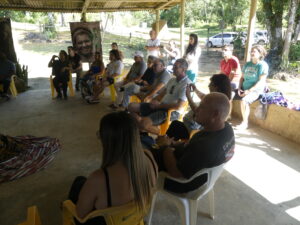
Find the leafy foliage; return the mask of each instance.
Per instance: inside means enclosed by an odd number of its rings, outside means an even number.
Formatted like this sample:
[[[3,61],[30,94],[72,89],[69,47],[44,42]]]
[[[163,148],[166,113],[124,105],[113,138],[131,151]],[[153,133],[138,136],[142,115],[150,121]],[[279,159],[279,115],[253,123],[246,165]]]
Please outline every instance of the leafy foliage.
[[[293,44],[291,45],[289,55],[289,60],[292,61],[300,61],[300,42],[299,42],[295,44]]]

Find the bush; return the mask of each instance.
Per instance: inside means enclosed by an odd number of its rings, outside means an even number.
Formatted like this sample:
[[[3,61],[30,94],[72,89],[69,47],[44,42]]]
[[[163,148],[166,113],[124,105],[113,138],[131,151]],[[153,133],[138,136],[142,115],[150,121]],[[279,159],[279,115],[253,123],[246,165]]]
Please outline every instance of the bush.
[[[292,44],[290,48],[289,56],[289,60],[292,61],[300,61],[300,42],[295,43],[297,44]]]

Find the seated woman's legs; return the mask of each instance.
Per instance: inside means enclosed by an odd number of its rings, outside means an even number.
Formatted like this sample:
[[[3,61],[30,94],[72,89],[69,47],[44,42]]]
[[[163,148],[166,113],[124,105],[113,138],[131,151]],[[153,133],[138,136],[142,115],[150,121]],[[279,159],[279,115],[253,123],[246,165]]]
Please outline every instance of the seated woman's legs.
[[[63,95],[66,100],[68,96],[67,95],[68,82],[66,81],[62,81],[61,83],[62,85]]]
[[[104,80],[97,82],[93,87],[93,97],[94,99],[98,99],[100,94],[102,93],[106,86],[107,88],[109,85],[109,83],[105,80]]]
[[[242,99],[240,105],[241,106],[242,122],[239,126],[238,128],[243,129],[247,129],[248,127],[248,120],[250,113],[250,104],[251,104],[257,100],[259,99],[260,93],[254,91],[252,92],[251,92],[244,97]]]
[[[62,95],[60,85],[60,80],[55,77],[54,79],[53,77],[53,84],[57,93],[57,97],[55,98],[62,98]]]

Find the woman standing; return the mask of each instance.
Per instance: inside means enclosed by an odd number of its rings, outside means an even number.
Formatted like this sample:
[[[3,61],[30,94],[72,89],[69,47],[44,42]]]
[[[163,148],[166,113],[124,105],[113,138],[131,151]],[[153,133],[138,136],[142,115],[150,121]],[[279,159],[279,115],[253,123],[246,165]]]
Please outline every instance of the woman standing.
[[[242,123],[236,128],[241,129],[248,129],[248,118],[250,114],[250,104],[257,100],[264,91],[266,84],[266,80],[269,70],[268,64],[263,60],[266,54],[266,51],[263,46],[258,45],[251,48],[251,61],[247,62],[244,66],[242,72],[242,76],[240,80],[239,86],[235,98],[237,99],[241,99],[241,105]]]
[[[157,167],[151,153],[142,149],[137,122],[132,116],[125,112],[116,112],[105,115],[101,120],[99,130],[96,136],[101,140],[103,152],[103,158],[101,168],[95,171],[87,178],[81,177],[77,177],[72,185],[69,197],[76,205],[76,209],[77,213],[80,218],[84,217],[93,210],[102,209],[114,206],[119,206],[134,201],[138,207],[142,212],[146,212],[151,201],[154,185],[155,187],[157,172]],[[96,217],[94,223],[88,220],[88,224],[96,224],[100,225],[105,224],[103,217]]]
[[[192,82],[194,82],[198,73],[198,64],[199,58],[201,54],[201,50],[198,46],[198,37],[197,35],[192,33],[192,34],[189,35],[189,44],[183,57],[184,58],[187,60],[189,66],[187,71],[187,75]]]

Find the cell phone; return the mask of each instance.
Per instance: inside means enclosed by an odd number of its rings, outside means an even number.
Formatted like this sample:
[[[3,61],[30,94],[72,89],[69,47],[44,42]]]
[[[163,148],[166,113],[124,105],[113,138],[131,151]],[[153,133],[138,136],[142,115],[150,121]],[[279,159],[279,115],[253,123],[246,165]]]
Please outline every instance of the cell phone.
[[[194,92],[194,87],[191,85],[189,85],[190,91],[193,92]]]

